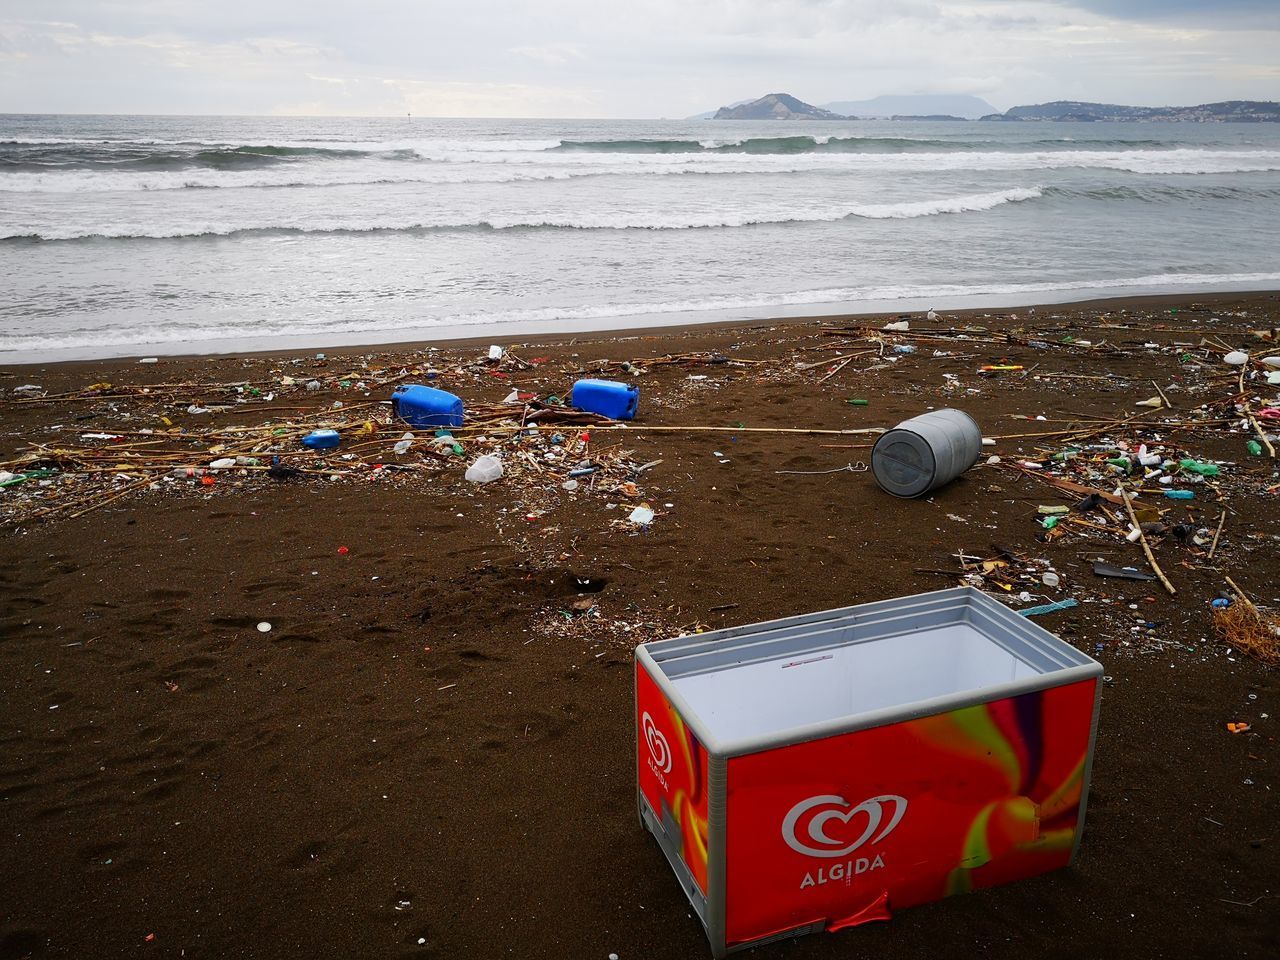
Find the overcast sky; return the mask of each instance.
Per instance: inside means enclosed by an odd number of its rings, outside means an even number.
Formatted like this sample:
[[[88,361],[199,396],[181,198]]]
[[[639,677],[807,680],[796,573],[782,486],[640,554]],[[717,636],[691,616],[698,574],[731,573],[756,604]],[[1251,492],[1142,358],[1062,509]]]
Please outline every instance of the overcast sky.
[[[770,92],[787,92],[815,104],[897,93],[973,93],[1001,108],[1059,98],[1160,105],[1231,99],[1280,99],[1280,0],[987,0],[978,3],[935,0],[340,0],[5,0],[0,5],[0,112],[306,114],[524,117],[679,117]]]

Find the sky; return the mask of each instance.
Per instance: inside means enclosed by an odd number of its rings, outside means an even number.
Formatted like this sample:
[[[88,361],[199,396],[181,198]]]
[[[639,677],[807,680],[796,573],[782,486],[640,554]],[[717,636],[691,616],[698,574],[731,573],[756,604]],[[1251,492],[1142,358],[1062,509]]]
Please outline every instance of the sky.
[[[483,117],[681,117],[776,91],[816,104],[888,94],[962,93],[979,95],[1000,108],[1061,98],[1150,105],[1191,104],[1227,99],[1280,99],[1280,0],[622,0],[90,0],[5,0],[0,7],[0,112],[424,116]]]

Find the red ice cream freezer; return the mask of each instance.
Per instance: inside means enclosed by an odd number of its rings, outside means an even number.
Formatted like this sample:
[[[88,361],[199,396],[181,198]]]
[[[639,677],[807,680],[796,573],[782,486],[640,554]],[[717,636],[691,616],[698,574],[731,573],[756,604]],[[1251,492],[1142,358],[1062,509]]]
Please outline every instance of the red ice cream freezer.
[[[640,645],[636,652],[637,776],[640,819],[656,838],[706,930],[714,957],[782,938],[887,919],[894,910],[1068,866],[1081,842],[1103,671],[1097,662],[978,590],[967,586]]]

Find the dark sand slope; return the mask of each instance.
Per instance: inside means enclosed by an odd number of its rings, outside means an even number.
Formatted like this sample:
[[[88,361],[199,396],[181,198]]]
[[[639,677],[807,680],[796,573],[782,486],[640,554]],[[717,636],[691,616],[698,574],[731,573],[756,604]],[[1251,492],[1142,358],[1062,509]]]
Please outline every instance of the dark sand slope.
[[[660,515],[648,534],[630,534],[602,496],[532,490],[526,481],[471,488],[457,466],[422,480],[179,485],[130,497],[78,519],[0,526],[0,957],[409,958],[509,957],[691,960],[708,955],[704,939],[654,841],[638,827],[634,803],[631,646],[689,624],[727,625],[952,585],[915,567],[954,569],[957,548],[985,554],[993,541],[1055,564],[1071,596],[1098,601],[1039,621],[1102,660],[1108,672],[1085,840],[1073,869],[900,913],[892,922],[760,949],[751,957],[1274,958],[1280,949],[1279,675],[1214,644],[1206,605],[1228,573],[1264,603],[1277,597],[1279,512],[1271,463],[1244,455],[1240,431],[1198,430],[1164,437],[1198,457],[1236,461],[1221,486],[1230,515],[1215,562],[1168,537],[1156,553],[1180,592],[1091,576],[1090,556],[1141,564],[1137,546],[1077,534],[1038,543],[1035,504],[1067,502],[1037,483],[982,466],[927,501],[901,502],[880,493],[869,474],[777,475],[775,469],[819,470],[867,457],[867,450],[822,448],[831,439],[768,434],[627,436],[638,461],[664,459],[640,484]],[[1008,415],[1125,416],[1161,382],[1181,412],[1235,392],[1221,365],[1188,373],[1174,352],[1136,350],[1125,360],[979,343],[963,357],[931,357],[932,344],[888,369],[861,375],[862,360],[819,385],[827,369],[763,377],[742,368],[664,369],[642,379],[642,423],[853,427],[890,424],[933,405],[969,409],[990,436],[1038,429]],[[540,343],[550,363],[516,379],[523,388],[560,392],[579,362],[711,349],[766,359],[823,343],[819,325],[802,323]],[[1249,329],[1280,325],[1278,296],[1156,303],[1044,309],[1016,325],[1071,326],[1096,339],[1100,315],[1132,329],[1105,331],[1112,343],[1187,342],[1191,320],[1235,346]],[[273,357],[12,370],[0,385],[37,382],[51,389],[190,377],[222,382],[288,371]],[[0,405],[0,460],[59,423],[110,431],[128,404]],[[1048,372],[1121,373],[1133,380],[977,378],[976,366],[1006,359]],[[604,579],[598,621],[564,616],[578,588],[572,575]],[[500,400],[512,383],[445,377],[468,400]],[[1131,633],[1132,601],[1158,627],[1153,635]],[[216,416],[225,424],[262,420],[248,406]],[[1236,719],[1255,724],[1245,736],[1224,731]],[[1217,507],[1198,499],[1196,513],[1216,520]],[[445,358],[472,357],[475,349],[446,347]],[[959,375],[963,388],[946,390],[943,373]],[[1016,440],[995,449],[1016,458]]]

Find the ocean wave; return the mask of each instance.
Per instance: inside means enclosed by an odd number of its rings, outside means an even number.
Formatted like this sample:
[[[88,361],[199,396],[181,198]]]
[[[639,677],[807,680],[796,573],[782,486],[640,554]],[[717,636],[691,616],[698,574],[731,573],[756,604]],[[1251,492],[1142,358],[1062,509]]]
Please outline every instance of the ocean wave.
[[[817,153],[876,153],[974,151],[989,150],[995,141],[990,138],[877,137],[873,136],[842,137],[837,135],[796,135],[781,137],[760,137],[693,139],[563,140],[547,152],[626,154],[741,153],[756,155],[787,155]],[[1043,138],[1035,140],[1005,142],[1003,152],[1018,153],[1052,148],[1057,152],[1085,149],[1175,149],[1177,144],[1153,139],[1093,139],[1080,141],[1069,138]]]
[[[405,159],[414,161],[418,155],[411,150],[390,150],[375,154],[348,148],[264,145],[216,146],[180,149],[168,145],[159,150],[155,146],[130,144],[95,144],[68,148],[60,144],[18,149],[4,149],[0,143],[0,176],[9,173],[35,173],[65,171],[135,171],[144,172],[198,170],[230,171],[267,168],[281,164],[308,161],[376,157],[383,160]]]
[[[423,157],[420,145],[366,155],[345,150],[327,153],[323,162],[314,161],[315,154],[223,151],[196,168],[177,162],[149,170],[148,161],[105,163],[92,169],[52,166],[28,167],[0,164],[0,193],[84,193],[209,188],[243,189],[395,183],[447,184],[521,182],[607,176],[639,177],[684,174],[731,176],[803,173],[827,174],[1044,171],[1074,169],[1112,170],[1143,175],[1182,175],[1280,172],[1280,150],[1175,150],[873,153],[845,152],[787,154],[708,151],[639,154],[624,152],[522,150],[502,155],[472,149]]]
[[[173,239],[262,235],[408,233],[529,230],[672,230],[707,229],[838,221],[851,218],[874,219],[904,219],[990,210],[1001,205],[1039,198],[1043,194],[1040,187],[1020,187],[986,193],[897,203],[830,205],[783,209],[698,214],[665,211],[648,214],[577,214],[570,216],[523,217],[491,217],[474,221],[435,221],[412,218],[399,222],[359,222],[347,220],[312,221],[307,223],[266,222],[231,224],[210,223],[139,232],[134,228],[55,229],[0,235],[0,242],[40,241],[53,242],[100,239]]]
[[[654,317],[747,310],[762,311],[800,307],[917,301],[939,306],[967,297],[998,297],[1011,302],[1033,302],[1046,294],[1078,291],[1082,295],[1112,295],[1126,290],[1262,286],[1280,283],[1278,271],[1228,274],[1154,274],[1126,277],[1061,279],[1041,282],[875,286],[816,288],[750,296],[722,295],[652,302],[638,301],[574,307],[549,307],[445,313],[415,318],[340,319],[307,324],[303,330],[296,323],[272,324],[260,321],[220,322],[215,325],[167,324],[145,328],[82,329],[55,334],[39,333],[8,334],[0,339],[0,355],[58,351],[136,354],[144,349],[150,352],[190,352],[192,343],[227,343],[230,350],[245,339],[307,337],[310,348],[323,345],[325,337],[339,337],[350,343],[353,335],[391,342],[429,335],[430,330],[445,327],[524,325],[586,324],[598,321],[601,330],[620,318],[634,318],[639,325]]]

